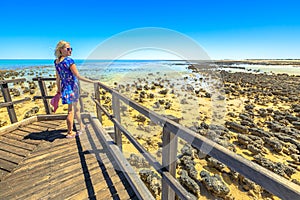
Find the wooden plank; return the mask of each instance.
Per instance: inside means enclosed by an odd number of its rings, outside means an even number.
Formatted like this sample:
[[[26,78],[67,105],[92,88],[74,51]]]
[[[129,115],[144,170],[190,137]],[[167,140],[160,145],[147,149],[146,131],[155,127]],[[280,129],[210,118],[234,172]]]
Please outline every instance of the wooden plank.
[[[6,151],[10,153],[24,157],[30,153],[30,152],[31,151],[20,148],[4,143],[0,142],[0,150]]]
[[[15,130],[21,126],[27,126],[25,125],[30,124],[36,121],[37,121],[37,117],[35,116],[31,116],[33,117],[28,118],[16,123],[6,126],[0,128],[0,135],[2,135],[6,133],[8,133],[14,130]]]
[[[58,129],[56,128],[61,124],[59,123],[52,124],[50,123],[46,123],[46,121],[40,121],[32,123],[32,125],[39,126],[43,127],[41,128],[56,130],[54,129]]]
[[[11,172],[17,165],[14,163],[10,162],[6,160],[0,159],[0,169],[5,170]]]
[[[23,129],[23,128],[19,129],[13,131],[9,133],[8,134],[12,133],[16,135],[24,137],[23,138],[23,139],[30,134],[31,134],[31,131]]]
[[[8,152],[3,150],[0,150],[0,158],[12,162],[16,164],[20,163],[24,158],[24,157],[17,155],[13,153]]]
[[[10,172],[7,171],[0,168],[0,180],[1,180],[9,174]]]
[[[46,131],[50,128],[46,126],[44,126],[41,124],[30,124],[25,127],[27,128],[34,129],[35,130],[39,130],[41,132]]]
[[[72,141],[65,139],[60,140],[62,141],[55,141],[55,144],[51,143],[43,143],[43,145],[37,150],[30,154],[32,155],[24,162],[35,162],[33,161],[38,159],[39,158],[34,158],[42,155],[51,154],[56,152],[61,153],[59,152],[64,153],[65,151],[69,151],[73,152],[74,151],[74,147],[77,144]]]
[[[22,136],[14,133],[18,133],[20,131],[15,131],[11,133],[8,133],[2,136],[4,137],[17,140],[20,141],[30,144],[34,145],[38,145],[41,141],[40,140],[36,140],[24,139],[26,138],[23,138],[27,136]],[[28,133],[27,134],[28,136]]]
[[[25,126],[23,127],[19,127],[18,130],[25,132],[27,132],[29,134],[35,133],[38,134],[43,131],[45,131],[39,127],[35,127],[31,128],[30,126]]]
[[[66,120],[67,116],[67,114],[53,114],[51,115],[37,115],[37,120],[40,121],[45,121],[60,120]]]
[[[51,163],[56,160],[60,162],[60,161],[64,161],[65,162],[70,159],[73,158],[74,155],[76,159],[77,157],[78,159],[78,155],[73,153],[72,150],[73,149],[68,149],[63,151],[59,150],[58,152],[53,152],[50,154],[42,154],[39,156],[31,157],[28,159],[24,160],[23,164],[27,164],[29,169],[32,168],[36,168],[39,166],[43,166],[48,163]],[[57,164],[59,164],[58,162]]]
[[[3,137],[15,140],[19,141],[23,141],[24,140],[24,136],[19,135],[12,133],[8,133],[2,136]]]
[[[68,139],[61,139],[60,141],[56,140],[54,144],[52,143],[43,143],[43,145],[39,147],[39,149],[30,154],[32,155],[27,159],[30,162],[31,159],[33,159],[38,156],[52,153],[57,152],[64,152],[64,150],[69,151],[70,149],[72,153],[76,144],[75,142]]]
[[[42,123],[48,125],[53,125],[58,126],[58,127],[62,125],[62,124],[66,126],[66,122],[65,119],[61,120],[56,120],[55,117],[53,118],[50,117],[51,120],[41,120],[41,115],[37,115],[38,119],[38,123]],[[51,114],[50,116],[52,116]]]
[[[16,147],[32,151],[32,150],[36,148],[36,145],[33,145],[23,142],[17,140],[4,137],[0,137],[0,142],[2,142]]]

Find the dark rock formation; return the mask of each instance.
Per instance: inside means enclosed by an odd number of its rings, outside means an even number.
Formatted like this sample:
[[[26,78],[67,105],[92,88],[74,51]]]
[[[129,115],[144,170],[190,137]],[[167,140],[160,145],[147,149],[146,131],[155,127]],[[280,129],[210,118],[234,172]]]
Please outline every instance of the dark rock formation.
[[[152,171],[147,169],[144,169],[139,171],[139,176],[140,174],[141,179],[145,184],[153,195],[155,197],[159,196],[161,193],[162,188],[161,185],[161,178],[156,173]]]
[[[180,173],[179,182],[190,192],[194,194],[198,197],[200,196],[200,188],[196,181],[191,178],[188,176],[188,172],[184,170],[181,170]]]
[[[216,174],[217,175],[210,175],[208,171],[202,170],[200,173],[201,178],[203,183],[209,191],[210,191],[215,195],[219,197],[220,197],[224,198],[230,191],[229,187],[227,186],[220,176]]]
[[[282,176],[287,178],[291,176],[291,175],[295,173],[295,169],[284,164],[279,162],[273,162],[270,160],[260,155],[256,155],[255,157],[254,155],[254,161],[261,165],[262,166]]]
[[[146,168],[150,167],[149,163],[147,162],[145,158],[140,157],[134,154],[133,155],[132,153],[128,159],[129,163],[133,166],[134,166],[138,168]]]

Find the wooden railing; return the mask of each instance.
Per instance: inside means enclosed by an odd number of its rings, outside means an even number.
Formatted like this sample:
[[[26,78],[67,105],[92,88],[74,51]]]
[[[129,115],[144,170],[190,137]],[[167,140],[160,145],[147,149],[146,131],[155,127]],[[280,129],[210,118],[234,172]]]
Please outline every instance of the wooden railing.
[[[5,101],[0,103],[0,108],[6,107],[8,112],[11,123],[15,123],[18,121],[14,107],[14,104],[17,104],[22,102],[31,100],[31,98],[27,97],[23,99],[14,101],[13,102],[9,91],[8,83],[10,83],[23,82],[27,80],[24,78],[21,79],[4,80],[0,80],[1,89],[3,96],[4,100]]]
[[[268,191],[283,199],[300,199],[300,186],[274,173],[259,165],[240,156],[218,144],[206,138],[168,118],[160,115],[140,105],[105,85],[101,83],[94,85],[95,91],[95,98],[92,98],[96,104],[97,114],[98,119],[102,122],[102,112],[113,122],[115,129],[115,142],[122,150],[122,133],[147,160],[150,164],[162,177],[162,200],[175,199],[175,194],[182,199],[194,199],[195,197],[185,190],[175,178],[176,168],[176,162],[177,142],[178,136],[199,150],[203,151],[204,146],[208,155],[218,160],[232,169],[261,186]],[[163,127],[163,142],[162,164],[159,163],[132,135],[121,123],[120,112],[120,101],[133,108],[148,118],[154,123]],[[113,114],[110,114],[100,102],[100,87],[112,94],[112,104]]]
[[[33,78],[33,81],[38,81],[39,89],[40,87],[41,96],[34,96],[34,100],[38,99],[42,99],[45,107],[46,114],[50,114],[52,113],[51,108],[49,103],[49,99],[51,99],[55,96],[48,96],[47,89],[44,81],[56,81],[56,78],[50,78],[36,77],[38,78]],[[84,112],[84,107],[82,99],[83,97],[87,97],[87,95],[83,94],[82,95],[80,91],[80,96],[79,100],[80,106],[80,111],[83,112]],[[79,87],[80,89],[80,86]]]

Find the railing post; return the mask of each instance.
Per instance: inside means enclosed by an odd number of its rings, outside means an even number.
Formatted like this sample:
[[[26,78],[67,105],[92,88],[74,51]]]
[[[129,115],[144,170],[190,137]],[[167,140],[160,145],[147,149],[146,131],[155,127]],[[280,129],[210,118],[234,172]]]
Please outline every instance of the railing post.
[[[114,93],[112,93],[112,104],[113,114],[116,120],[120,123],[121,123],[120,110],[120,101]],[[115,126],[117,125],[114,125],[115,137],[115,142],[116,144],[120,149],[122,152],[122,136],[121,131]]]
[[[95,98],[99,103],[101,106],[100,95],[100,87],[98,83],[94,83],[94,86]],[[96,105],[96,107],[97,117],[101,124],[102,124],[102,112],[100,108]]]
[[[80,110],[81,113],[84,112],[84,107],[81,95],[81,88],[80,81],[78,81],[79,87],[79,96]]]
[[[12,102],[12,101],[8,87],[8,83],[2,83],[2,88],[1,86],[3,97],[4,97],[4,101],[7,102]],[[8,106],[7,109],[11,123],[14,123],[18,121],[17,118],[14,108],[14,105],[12,104]]]
[[[164,127],[163,129],[162,146],[162,166],[166,168],[172,176],[176,178],[176,171],[177,151],[178,139],[176,135],[169,131]],[[162,200],[175,200],[175,193],[169,186],[167,182],[163,179],[162,180]],[[172,116],[165,116],[165,117],[178,123],[180,118],[176,118]]]
[[[42,81],[42,77],[38,77],[37,80],[38,78],[38,83],[40,88],[41,94],[45,108],[46,114],[50,114],[51,112],[51,111],[50,107],[49,102],[45,97],[47,96],[47,92],[45,84],[43,80]]]

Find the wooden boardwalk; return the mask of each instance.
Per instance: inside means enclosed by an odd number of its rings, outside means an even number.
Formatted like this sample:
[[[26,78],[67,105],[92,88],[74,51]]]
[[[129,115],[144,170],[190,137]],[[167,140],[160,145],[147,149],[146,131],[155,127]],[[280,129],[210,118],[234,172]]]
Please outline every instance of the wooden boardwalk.
[[[0,166],[1,170],[0,183],[0,199],[139,199],[127,180],[123,172],[119,171],[113,158],[95,132],[94,126],[90,124],[89,119],[84,119],[87,125],[86,132],[79,137],[68,139],[65,138],[66,129],[65,120],[39,121],[34,121],[26,125],[19,126],[14,130],[8,130],[0,132]]]

